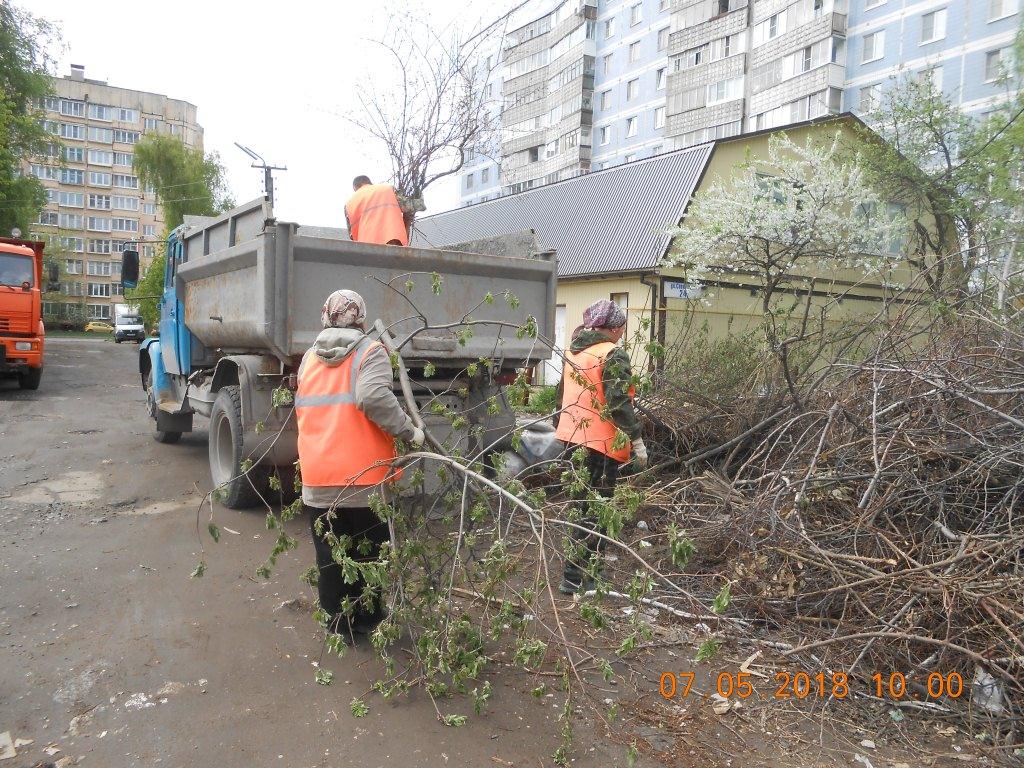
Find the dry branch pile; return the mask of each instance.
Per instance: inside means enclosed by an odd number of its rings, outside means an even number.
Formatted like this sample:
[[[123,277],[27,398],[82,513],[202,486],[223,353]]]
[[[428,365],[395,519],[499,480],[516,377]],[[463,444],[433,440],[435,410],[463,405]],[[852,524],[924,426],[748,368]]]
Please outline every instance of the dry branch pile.
[[[668,363],[675,392],[663,386],[649,409],[658,424],[672,427],[684,472],[671,468],[675,480],[651,488],[646,504],[662,511],[657,520],[683,526],[694,540],[698,553],[678,581],[695,595],[714,595],[724,573],[732,582],[731,616],[741,618],[833,670],[847,671],[866,682],[874,672],[906,674],[912,694],[925,697],[929,672],[960,672],[966,685],[962,698],[940,702],[966,717],[991,719],[986,728],[1003,744],[1020,743],[1024,700],[1024,328],[1019,317],[1004,319],[973,305],[933,315],[929,307],[905,305],[902,316],[865,328],[857,353],[808,367],[796,376],[765,375],[766,366],[750,364],[741,391],[761,391],[755,401],[720,389],[717,398],[686,389],[708,390],[697,358]],[[972,696],[973,681],[990,682],[983,695]],[[764,421],[768,423],[739,441],[732,439]]]

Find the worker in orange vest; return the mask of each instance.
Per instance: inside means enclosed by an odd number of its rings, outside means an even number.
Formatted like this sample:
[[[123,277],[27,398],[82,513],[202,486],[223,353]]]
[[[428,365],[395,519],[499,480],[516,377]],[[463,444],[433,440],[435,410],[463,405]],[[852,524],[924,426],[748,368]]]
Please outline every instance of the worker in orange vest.
[[[583,325],[575,331],[565,358],[563,377],[559,385],[560,412],[555,437],[567,444],[571,454],[581,446],[586,452],[584,466],[588,474],[590,487],[605,499],[613,496],[621,467],[631,461],[640,468],[647,465],[648,457],[633,406],[634,390],[628,352],[618,345],[626,329],[626,313],[611,300],[599,300],[585,309]],[[584,491],[573,495],[575,513],[569,519],[587,529],[571,528],[560,591],[565,594],[582,593],[594,588],[594,575],[599,567],[602,547],[597,516],[585,500],[590,494]]]
[[[408,230],[397,194],[392,186],[385,184],[372,184],[367,176],[359,175],[353,181],[354,194],[345,205],[345,212],[350,239],[359,242],[407,246],[409,242]]]
[[[394,438],[402,438],[418,449],[425,436],[401,407],[393,391],[393,376],[390,358],[381,343],[370,338],[365,331],[366,306],[362,297],[353,291],[339,290],[329,295],[321,314],[323,330],[300,364],[295,402],[303,504],[309,512],[319,574],[318,587],[320,606],[329,615],[328,630],[353,643],[355,634],[369,634],[385,618],[379,595],[371,595],[362,577],[347,585],[333,551],[340,541],[348,544],[347,555],[357,561],[374,561],[389,536],[388,526],[370,509],[369,496],[383,485],[396,481],[401,473],[391,464],[397,456]]]

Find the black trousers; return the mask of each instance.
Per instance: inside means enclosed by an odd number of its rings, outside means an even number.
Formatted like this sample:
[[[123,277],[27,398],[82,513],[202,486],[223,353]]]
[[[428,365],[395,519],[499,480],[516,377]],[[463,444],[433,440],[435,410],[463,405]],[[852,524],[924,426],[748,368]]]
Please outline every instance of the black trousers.
[[[326,540],[330,533],[337,537],[347,536],[352,539],[347,553],[356,562],[372,562],[379,557],[381,545],[390,539],[388,526],[370,508],[336,508],[330,517],[327,509],[305,506],[309,514],[319,575],[318,588],[320,605],[333,619],[337,618],[346,597],[354,604],[361,598],[367,585],[361,577],[354,583],[345,584],[341,566],[333,560],[331,545]],[[352,617],[373,617],[383,615],[379,595],[375,595],[373,611],[361,604],[357,605]],[[319,518],[323,523],[323,536],[317,536],[316,522]],[[365,538],[369,543],[369,549],[364,543],[361,554],[360,544]]]
[[[569,536],[571,544],[565,560],[564,574],[565,578],[578,584],[585,576],[592,561],[600,557],[603,547],[603,540],[594,533],[600,531],[598,517],[589,510],[590,504],[584,500],[589,496],[586,491],[573,493],[574,507],[582,514],[578,524],[591,530],[586,531],[571,527]],[[611,498],[614,494],[621,466],[619,462],[598,451],[588,448],[584,465],[589,474],[589,486],[603,498]],[[570,454],[577,446],[570,446]]]

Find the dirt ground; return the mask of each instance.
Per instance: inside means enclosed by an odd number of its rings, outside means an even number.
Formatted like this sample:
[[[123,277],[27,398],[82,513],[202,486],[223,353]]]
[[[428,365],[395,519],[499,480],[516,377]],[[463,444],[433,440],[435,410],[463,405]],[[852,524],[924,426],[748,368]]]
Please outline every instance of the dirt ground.
[[[120,766],[350,766],[548,766],[559,739],[555,697],[530,698],[536,679],[523,673],[494,674],[491,711],[456,729],[439,724],[432,703],[419,694],[388,703],[369,690],[380,668],[367,648],[323,662],[335,675],[329,688],[314,682],[323,637],[308,613],[310,590],[297,577],[314,559],[305,519],[288,525],[300,544],[265,583],[253,576],[273,545],[260,513],[218,512],[222,543],[215,545],[205,536],[207,571],[202,580],[188,577],[200,557],[196,515],[201,490],[209,487],[205,431],[198,431],[169,446],[154,442],[137,371],[137,347],[103,340],[64,338],[50,341],[41,389],[22,393],[13,382],[0,381],[0,768],[24,768],[49,763],[116,768]],[[686,637],[676,631],[633,677],[633,691],[596,692],[614,697],[643,748],[637,766],[843,765],[908,766],[946,764],[907,747],[900,727],[881,734],[854,722],[849,710],[787,715],[770,701],[716,715],[710,697],[715,669],[704,667],[690,699],[666,701],[658,695],[659,672],[693,668]],[[595,722],[576,727],[575,766],[626,766],[626,741]],[[362,697],[371,708],[366,718],[353,718],[349,702]],[[4,734],[9,734],[17,757],[5,759]],[[463,700],[448,711],[468,713],[472,706]],[[953,762],[968,757],[943,744]],[[899,754],[881,756],[890,738]],[[878,719],[889,720],[884,708],[875,706]],[[839,733],[823,738],[827,724]]]

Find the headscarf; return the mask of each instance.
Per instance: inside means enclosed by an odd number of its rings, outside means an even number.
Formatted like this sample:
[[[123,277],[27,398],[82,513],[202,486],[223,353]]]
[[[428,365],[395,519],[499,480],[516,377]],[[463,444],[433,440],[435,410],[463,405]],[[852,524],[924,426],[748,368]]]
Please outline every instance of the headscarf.
[[[583,313],[583,326],[590,329],[599,328],[617,328],[626,324],[626,314],[615,302],[605,299],[601,299],[590,305]]]
[[[321,321],[324,328],[338,328],[361,327],[366,320],[366,307],[364,299],[356,292],[349,290],[337,290],[328,297],[322,310]]]

